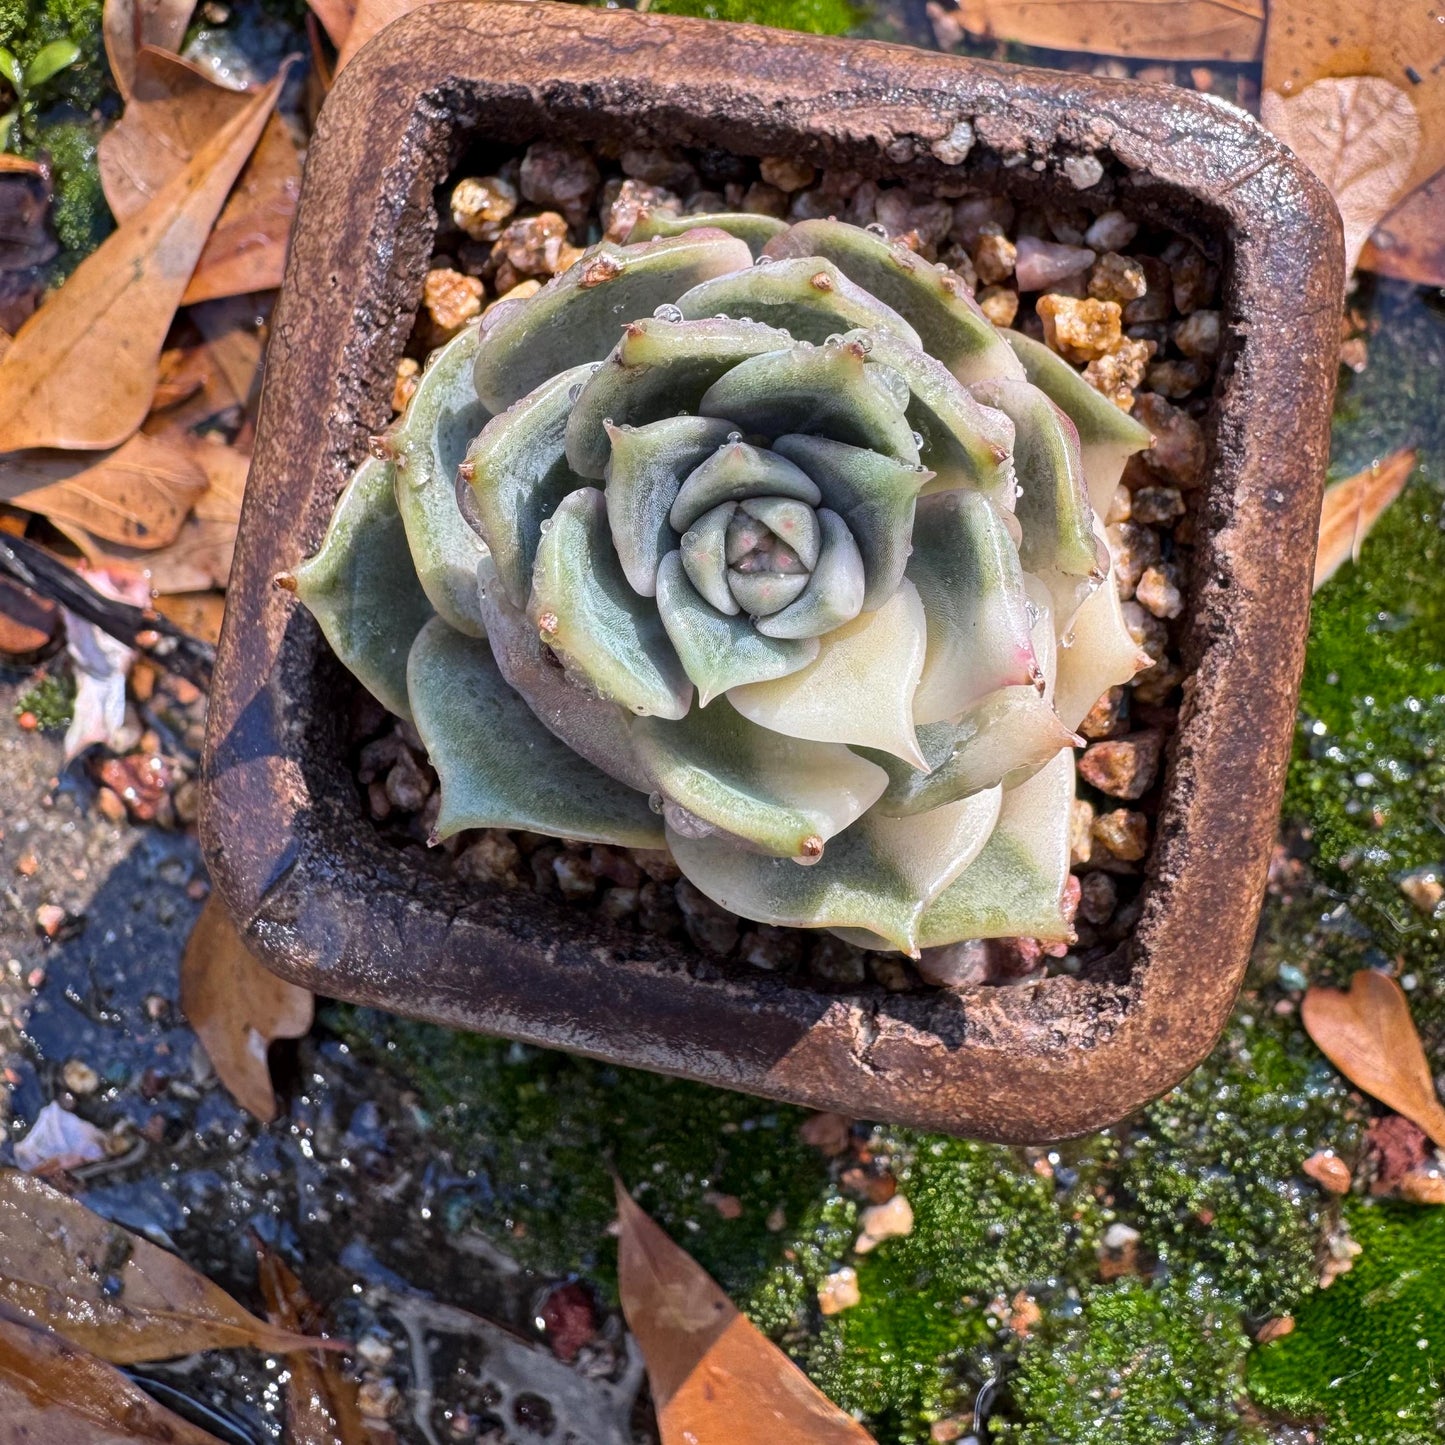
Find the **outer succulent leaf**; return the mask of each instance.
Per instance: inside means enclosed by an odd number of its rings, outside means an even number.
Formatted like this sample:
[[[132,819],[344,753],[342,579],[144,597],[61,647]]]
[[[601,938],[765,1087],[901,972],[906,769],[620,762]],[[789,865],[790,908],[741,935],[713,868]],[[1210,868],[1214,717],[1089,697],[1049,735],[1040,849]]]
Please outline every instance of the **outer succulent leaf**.
[[[837,513],[827,508],[819,508],[816,515],[822,531],[822,544],[819,558],[796,601],[758,622],[756,630],[770,637],[781,638],[821,637],[857,617],[863,609],[866,592],[866,570],[858,545],[848,526]]]
[[[701,890],[725,908],[757,921],[786,926],[864,929],[914,957],[918,950],[917,926],[926,905],[967,868],[984,847],[1001,809],[998,789],[905,823],[880,817],[874,809],[828,843],[819,862],[805,868],[787,859],[765,857],[716,838],[690,839],[668,830],[668,844],[681,870]]]
[[[918,945],[932,947],[971,938],[1028,936],[1045,941],[1069,941],[1073,934],[1063,912],[1063,897],[1068,878],[1070,855],[1069,835],[1074,786],[1073,754],[1065,749],[1027,781],[1005,794],[998,822],[980,855],[924,910],[917,932]]]
[[[773,442],[773,450],[799,466],[817,485],[825,505],[844,520],[860,554],[865,582],[861,609],[874,610],[893,594],[903,575],[914,530],[915,501],[932,475],[871,450],[852,446],[823,437],[784,434]]]
[[[411,716],[406,689],[406,660],[414,637],[434,612],[408,558],[406,533],[396,504],[392,463],[370,458],[362,463],[339,499],[319,551],[295,569],[297,596],[315,617],[335,655],[389,711],[409,720]]]
[[[973,388],[977,397],[1011,417],[1016,429],[1014,457],[1019,493],[1014,511],[1023,532],[1018,554],[1025,570],[1043,580],[1052,595],[1056,632],[1061,636],[1083,600],[1108,574],[1108,552],[1094,532],[1094,517],[1084,483],[1076,432],[1070,419],[1040,390],[1028,382],[985,382]]]
[[[825,435],[850,444],[875,449],[910,464],[918,464],[918,450],[904,412],[888,394],[865,375],[865,349],[856,341],[839,345],[799,346],[755,356],[739,363],[708,388],[697,409],[704,415],[727,418],[742,430],[771,438],[788,433]]]
[[[682,235],[633,246],[616,246],[606,242],[590,249],[571,267],[552,279],[522,308],[491,327],[476,360],[475,393],[496,414],[562,369],[606,356],[612,350],[621,326],[675,301],[680,294],[704,280],[751,265],[752,257],[745,243],[721,231],[695,227]]]
[[[474,514],[510,600],[519,607],[526,602],[542,525],[565,496],[586,483],[574,473],[565,456],[565,433],[571,407],[571,391],[591,373],[586,365],[556,375],[487,423],[468,450],[461,470],[462,484],[470,486]]]
[[[697,686],[699,706],[706,707],[727,690],[738,685],[780,678],[807,666],[818,655],[816,640],[776,640],[762,636],[746,616],[724,614],[701,598],[686,578],[680,554],[673,552],[663,559],[657,574],[657,610],[686,673]]]
[[[641,430],[646,424],[696,411],[702,396],[713,383],[744,359],[788,346],[789,337],[760,323],[717,319],[694,322],[672,322],[650,317],[629,322],[618,344],[597,369],[576,400],[567,435],[568,458],[581,477],[603,478],[612,444],[605,423],[630,424]]]
[[[1115,586],[1109,583],[1096,590],[1079,608],[1060,647],[1054,705],[1065,728],[1076,729],[1093,705],[1109,688],[1129,681],[1138,671],[1151,665],[1152,659],[1138,647],[1127,628]]]
[[[485,547],[458,510],[455,490],[457,471],[473,439],[492,414],[477,400],[471,377],[479,346],[479,327],[471,324],[431,357],[403,418],[389,431],[384,444],[394,461],[397,502],[418,576],[434,608],[451,626],[472,636],[483,633],[475,596],[476,567]]]
[[[728,585],[742,609],[750,618],[769,619],[797,598],[808,584],[809,578],[804,574],[782,574],[771,572],[744,572],[732,567],[728,571]]]
[[[1001,412],[980,402],[938,360],[885,334],[868,335],[871,361],[902,376],[911,393],[905,409],[910,426],[923,440],[920,450],[922,464],[935,474],[923,490],[928,493],[966,487],[980,491],[1002,510],[1012,512],[1014,503],[1014,475],[1012,457],[1015,434],[1012,422]]]
[[[726,549],[728,528],[737,509],[737,503],[727,502],[703,514],[681,537],[679,551],[686,576],[703,600],[727,616],[736,616],[740,609],[729,588]]]
[[[554,512],[537,553],[528,616],[572,676],[584,681],[601,697],[640,714],[678,718],[686,714],[693,689],[651,602],[638,597],[628,585],[608,532],[603,494],[590,486],[570,493]]]
[[[922,348],[965,383],[991,377],[1022,377],[1023,370],[958,276],[946,268],[933,267],[901,242],[890,242],[863,229],[832,220],[801,221],[767,243],[762,254],[777,259],[802,256],[827,258],[863,289],[907,319],[920,334]]]
[[[687,320],[719,315],[757,320],[789,332],[793,338],[821,345],[830,336],[856,328],[874,328],[894,335],[913,347],[921,345],[917,332],[897,312],[859,287],[830,262],[816,257],[798,257],[759,265],[702,283],[679,297],[676,304]]]
[[[760,496],[789,497],[815,506],[821,499],[821,493],[805,473],[791,462],[771,451],[740,441],[726,441],[699,464],[683,483],[672,504],[668,519],[675,532],[682,533],[705,512],[725,502]]]
[[[479,568],[479,598],[492,655],[505,681],[521,696],[538,720],[569,748],[613,778],[647,794],[653,787],[633,752],[628,714],[620,707],[569,681],[557,658],[543,643],[525,611],[509,602],[491,558],[484,558]]]
[[[713,706],[694,710],[679,723],[640,718],[633,726],[637,751],[656,788],[668,799],[723,833],[783,859],[810,855],[865,812],[881,793],[887,778],[881,769],[836,744],[801,743],[746,722],[724,699]]]
[[[925,617],[917,589],[905,578],[891,599],[876,611],[865,613],[822,638],[818,658],[806,668],[780,680],[738,687],[729,692],[730,701],[749,720],[789,736],[875,748],[921,768],[927,767],[914,734],[912,703],[925,653]]]
[[[1070,417],[1078,431],[1082,464],[1092,508],[1100,516],[1106,515],[1115,489],[1129,456],[1150,446],[1151,436],[1144,426],[1124,412],[1086,382],[1074,367],[1041,343],[1013,330],[1002,334],[1024,367],[1027,378]]]
[[[440,840],[470,827],[520,828],[583,841],[642,848],[659,847],[662,829],[645,796],[598,771],[550,733],[505,682],[484,639],[467,638],[436,617],[416,637],[408,664],[408,684],[414,720],[440,781],[441,804],[433,835]]]
[[[663,209],[650,209],[642,212],[627,237],[628,243],[633,244],[660,236],[665,237],[677,236],[699,227],[706,227],[724,231],[746,242],[755,259],[768,241],[786,228],[786,222],[771,216],[754,213],[703,213],[683,215]]]
[[[927,619],[927,651],[914,705],[915,722],[922,725],[954,718],[999,688],[1042,685],[1043,675],[1030,637],[1031,621],[1023,574],[1016,547],[1000,515],[980,493],[955,491],[926,497],[919,501],[907,574],[919,589]]]
[[[606,507],[613,540],[624,571],[634,591],[643,596],[654,596],[658,562],[678,544],[668,516],[683,480],[723,444],[732,427],[728,422],[690,416],[670,416],[642,426],[614,425],[606,428],[612,451],[606,466]]]

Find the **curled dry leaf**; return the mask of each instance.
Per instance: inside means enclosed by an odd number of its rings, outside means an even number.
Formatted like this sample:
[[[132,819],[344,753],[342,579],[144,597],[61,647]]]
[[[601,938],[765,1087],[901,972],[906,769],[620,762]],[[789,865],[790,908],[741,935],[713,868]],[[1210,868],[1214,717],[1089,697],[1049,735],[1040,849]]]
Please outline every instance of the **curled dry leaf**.
[[[865,1445],[873,1438],[850,1416],[833,1404],[741,1314],[709,1275],[642,1211],[618,1181],[615,1190],[619,1215],[619,1290],[624,1315],[644,1354],[663,1445],[717,1445],[737,1441],[767,1441],[771,1445]]]
[[[134,432],[148,412],[159,374],[159,358],[165,337],[210,228],[272,111],[285,75],[285,67],[273,82],[250,98],[245,108],[222,127],[163,189],[82,263],[63,287],[21,327],[0,364],[0,451],[45,446],[100,450],[121,444]]]
[[[1392,82],[1369,76],[1319,79],[1288,98],[1273,89],[1262,93],[1261,117],[1266,127],[1289,146],[1327,186],[1335,200],[1344,225],[1347,270],[1353,270],[1366,239],[1404,191],[1421,143],[1421,123],[1409,96]]]
[[[0,1445],[222,1445],[216,1438],[167,1410],[110,1365],[0,1303]]]
[[[360,1408],[357,1383],[345,1377],[335,1353],[312,1350],[293,1350],[286,1356],[289,1373],[286,1403],[286,1445],[370,1445]],[[277,1253],[258,1241],[258,1282],[271,1322],[297,1335],[314,1335],[322,1325],[323,1313],[307,1293],[297,1276]]]
[[[197,1034],[220,1079],[239,1104],[264,1123],[274,1119],[278,1110],[267,1061],[267,1048],[276,1039],[302,1037],[310,1028],[314,1012],[314,996],[307,990],[286,982],[262,967],[247,950],[217,895],[212,894],[202,909],[182,959],[180,1004],[184,1015]]]
[[[1379,224],[1361,254],[1359,268],[1421,285],[1445,287],[1445,170],[1406,196]]]
[[[356,0],[308,0],[309,7],[320,21],[333,45],[339,50],[345,45],[357,10]]]
[[[176,1257],[94,1213],[44,1182],[15,1170],[0,1170],[0,1303],[42,1325],[57,1331],[73,1344],[117,1365],[173,1358],[203,1350],[246,1347],[268,1350],[332,1347],[256,1318],[216,1285]]]
[[[102,24],[105,48],[117,89],[128,99],[133,89],[139,51],[147,45],[171,52],[179,50],[196,0],[105,0]]]
[[[1312,985],[1303,998],[1301,1013],[1307,1032],[1326,1057],[1355,1085],[1420,1127],[1439,1147],[1445,1147],[1445,1109],[1437,1098],[1429,1066],[1403,991],[1392,978],[1368,968],[1354,973],[1348,992]]]
[[[1258,57],[1264,32],[1263,0],[962,0],[954,18],[971,34],[1057,49],[1083,51],[1097,54],[1177,60],[1249,61]]]
[[[1325,492],[1320,524],[1313,586],[1317,591],[1348,558],[1357,561],[1365,538],[1379,517],[1404,488],[1415,466],[1416,454],[1413,449],[1401,449],[1351,477],[1332,484]]]
[[[45,516],[59,525],[78,527],[103,540],[143,550],[162,547],[174,541],[192,507],[208,486],[207,474],[192,445],[177,438],[138,433],[101,459],[50,450],[19,453],[6,458],[0,473],[0,501]]]

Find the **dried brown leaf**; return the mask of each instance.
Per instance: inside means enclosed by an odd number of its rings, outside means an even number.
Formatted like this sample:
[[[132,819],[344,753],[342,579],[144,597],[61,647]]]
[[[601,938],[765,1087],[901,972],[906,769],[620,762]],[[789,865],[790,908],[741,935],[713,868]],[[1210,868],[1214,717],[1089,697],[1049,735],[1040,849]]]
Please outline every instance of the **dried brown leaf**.
[[[208,233],[236,177],[259,138],[284,80],[284,72],[257,94],[195,154],[180,173],[80,265],[63,287],[22,326],[0,364],[0,451],[46,446],[101,450],[123,443],[145,418],[156,386],[165,336]]]
[[[307,0],[309,7],[320,21],[333,45],[340,50],[345,44],[357,11],[357,0]]]
[[[279,288],[282,282],[290,233],[300,189],[301,167],[296,144],[286,123],[273,113],[251,158],[243,170],[205,246],[182,299],[184,305]]]
[[[1401,185],[1400,194],[1422,184],[1445,166],[1445,30],[1437,0],[1396,0],[1389,4],[1342,0],[1270,0],[1262,88],[1289,99],[1321,79],[1372,76],[1391,83],[1407,95],[1419,117],[1422,143]]]
[[[1343,220],[1347,271],[1353,269],[1366,239],[1404,191],[1421,139],[1420,120],[1408,94],[1390,82],[1370,76],[1319,79],[1288,98],[1270,89],[1261,96],[1261,117],[1267,128],[1292,149],[1329,188]]]
[[[224,1291],[175,1256],[99,1216],[41,1180],[15,1170],[0,1170],[0,1302],[62,1335],[73,1344],[117,1365],[172,1358],[207,1349],[250,1347],[271,1351],[297,1348],[298,1335],[252,1316]]]
[[[145,551],[163,547],[176,539],[193,505],[207,489],[208,477],[194,446],[174,438],[137,433],[121,446],[98,459],[93,455],[41,450],[17,453],[5,458],[0,470],[0,501],[45,516],[59,525],[77,526],[102,539]]]
[[[422,5],[436,2],[436,0],[357,0],[353,19],[344,43],[340,45],[335,71],[337,75],[364,45],[389,24]]]
[[[1248,61],[1258,57],[1264,32],[1264,0],[963,0],[953,17],[974,35],[1057,49],[1082,51],[1096,54],[1176,60]]]
[[[714,1442],[767,1441],[771,1445],[865,1445],[873,1439],[854,1419],[834,1405],[740,1313],[709,1275],[638,1207],[619,1181],[615,1189],[619,1214],[619,1291],[624,1314],[645,1358],[663,1445],[710,1445]]]
[[[1426,286],[1445,287],[1445,170],[1406,196],[1378,225],[1363,250],[1358,264],[1361,269]]]
[[[1391,977],[1368,968],[1354,973],[1348,992],[1312,985],[1303,997],[1301,1014],[1307,1032],[1326,1057],[1355,1085],[1420,1127],[1438,1146],[1445,1147],[1445,1109],[1437,1098],[1429,1066],[1403,990]]]
[[[113,1367],[0,1304],[0,1445],[221,1445],[216,1438],[165,1409]]]
[[[347,1379],[335,1354],[300,1349],[286,1355],[290,1376],[286,1404],[286,1445],[370,1445],[360,1408],[357,1382]],[[314,1335],[323,1323],[323,1312],[309,1296],[297,1276],[277,1253],[258,1241],[258,1281],[269,1317],[275,1324],[296,1334]]]
[[[218,643],[225,605],[225,595],[218,591],[199,591],[159,595],[152,600],[155,610],[188,633],[214,646]]]
[[[267,1049],[274,1040],[301,1037],[311,1028],[315,1000],[309,991],[284,981],[259,964],[247,950],[218,896],[213,893],[202,909],[182,959],[180,1001],[183,1014],[197,1034],[220,1079],[239,1104],[264,1123],[274,1119],[278,1110],[267,1061]]]
[[[196,0],[105,0],[102,24],[106,52],[117,88],[123,97],[129,98],[134,84],[138,51],[147,45],[171,52],[179,50]]]
[[[1347,559],[1357,560],[1365,538],[1379,517],[1404,488],[1415,466],[1416,454],[1413,449],[1401,449],[1357,474],[1333,484],[1326,490],[1321,516],[1313,586],[1317,591]]]

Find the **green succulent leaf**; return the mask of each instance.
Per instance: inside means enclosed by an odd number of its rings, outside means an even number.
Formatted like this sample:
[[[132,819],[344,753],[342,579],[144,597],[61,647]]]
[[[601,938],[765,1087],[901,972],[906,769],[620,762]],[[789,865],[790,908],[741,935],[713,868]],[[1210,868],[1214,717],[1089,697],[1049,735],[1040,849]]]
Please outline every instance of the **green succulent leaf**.
[[[499,412],[563,369],[608,356],[616,342],[619,328],[647,316],[702,281],[752,265],[747,244],[721,231],[693,228],[681,235],[632,246],[616,246],[606,242],[588,250],[573,266],[550,281],[534,296],[491,328],[476,363],[475,392],[494,413]]]
[[[585,364],[555,376],[485,424],[467,452],[460,485],[469,485],[476,520],[486,541],[502,584],[514,605],[521,606],[527,599],[541,528],[563,498],[586,483],[572,469],[565,454],[565,434],[572,403],[572,393],[591,372]]]
[[[830,337],[859,327],[882,330],[915,347],[920,344],[917,332],[898,313],[853,283],[831,262],[815,257],[798,257],[762,264],[701,283],[678,298],[677,304],[685,319],[699,319],[720,314],[759,321],[786,331],[797,340],[821,345]]]
[[[945,891],[980,855],[1000,814],[1001,790],[993,790],[905,822],[881,816],[875,808],[827,843],[820,860],[806,867],[786,858],[772,858],[742,849],[725,839],[686,837],[669,827],[667,842],[680,869],[696,886],[733,912],[774,925],[867,930],[897,949],[916,957],[920,940],[919,924],[929,903]]]
[[[925,653],[926,620],[917,589],[906,578],[882,608],[861,615],[822,638],[817,659],[804,669],[778,680],[735,687],[727,695],[738,711],[755,723],[792,737],[870,747],[900,758],[919,768],[927,767],[913,730],[912,703]]]
[[[576,401],[567,434],[567,452],[574,469],[584,478],[604,477],[612,443],[607,422],[643,428],[646,424],[696,411],[704,394],[713,383],[744,359],[788,346],[789,340],[783,333],[760,323],[719,319],[683,323],[648,317],[628,324],[620,341],[585,386]]]
[[[796,600],[764,617],[756,623],[758,632],[772,638],[799,638],[820,637],[853,620],[863,610],[866,592],[866,571],[856,539],[845,521],[829,508],[819,508],[815,516],[821,529],[821,546],[817,562]]]
[[[678,719],[687,713],[694,691],[653,604],[637,595],[628,584],[608,531],[603,494],[586,486],[565,497],[549,521],[536,556],[528,615],[572,676],[583,681],[601,697],[640,714]]]
[[[644,794],[627,787],[587,763],[543,726],[505,681],[485,640],[455,632],[438,616],[423,628],[412,645],[407,672],[412,714],[440,783],[440,807],[433,835],[439,840],[470,828],[518,828],[589,842],[641,848],[659,847],[663,831]]]
[[[679,550],[683,571],[701,598],[724,615],[735,618],[741,610],[729,587],[727,548],[728,532],[738,508],[737,503],[729,501],[705,513],[682,535]]]
[[[23,72],[15,55],[6,47],[0,45],[0,74],[10,85],[13,90],[18,94],[22,91],[25,83]]]
[[[397,502],[418,576],[434,608],[453,628],[471,635],[482,635],[483,628],[476,602],[476,569],[486,547],[464,519],[457,504],[456,475],[471,443],[491,415],[477,400],[471,378],[481,339],[480,327],[471,324],[431,357],[406,412],[384,440],[394,460]]]
[[[1062,750],[1031,778],[1004,794],[997,824],[978,856],[924,910],[917,929],[917,942],[924,947],[939,946],[964,939],[1023,936],[1067,943],[1073,936],[1062,907],[1070,863],[1070,825],[1074,788],[1074,764],[1072,750]]]
[[[887,782],[881,769],[836,744],[800,742],[752,725],[722,699],[678,722],[639,718],[632,726],[637,751],[654,784],[665,798],[718,831],[782,859],[806,855],[853,823],[875,802]]]
[[[1094,516],[1083,480],[1077,434],[1070,419],[1039,389],[1026,381],[983,382],[974,388],[976,397],[1004,412],[1015,423],[1016,435],[1014,456],[1019,493],[1014,511],[1023,532],[1018,552],[1024,569],[1044,581],[1052,596],[1056,630],[1061,636],[1084,599],[1108,574],[1109,554],[1094,532]]]
[[[815,507],[821,500],[821,492],[801,469],[775,452],[725,437],[724,443],[694,469],[683,483],[673,502],[669,516],[672,528],[679,534],[706,512],[725,502],[764,496],[795,499]]]
[[[831,261],[859,287],[904,317],[917,330],[923,349],[964,383],[990,378],[1023,376],[1022,367],[973,299],[962,279],[952,272],[929,264],[900,241],[892,242],[847,223],[823,219],[799,222],[767,243],[762,255],[779,260],[794,257],[818,257]]]
[[[609,776],[646,794],[653,787],[635,756],[628,724],[631,716],[615,703],[607,701],[570,681],[554,654],[544,645],[525,611],[509,601],[491,558],[484,558],[479,568],[479,598],[493,657],[506,683],[522,697],[538,720],[563,743]]]
[[[927,618],[927,651],[914,706],[915,721],[921,725],[952,719],[998,688],[1042,684],[1043,675],[1030,637],[1032,625],[1019,553],[1001,515],[980,493],[953,491],[923,498],[918,505],[908,575],[918,588]]]
[[[1011,330],[1001,333],[1023,365],[1028,381],[1045,393],[1072,420],[1078,432],[1083,472],[1093,510],[1100,516],[1106,515],[1116,486],[1130,455],[1148,448],[1152,440],[1147,429],[1087,383],[1075,368],[1040,342]]]
[[[415,636],[434,614],[408,554],[406,533],[396,503],[392,464],[370,457],[356,472],[339,499],[319,551],[295,569],[297,596],[313,615],[336,656],[386,709],[405,719],[411,720],[406,678],[407,658]]]
[[[775,439],[772,450],[797,465],[817,486],[824,504],[843,519],[860,555],[864,579],[862,610],[875,610],[895,591],[903,575],[914,530],[915,503],[920,491],[932,477],[930,472],[913,467],[869,449],[851,446],[825,437],[785,435]]]
[[[44,45],[33,57],[25,68],[23,79],[24,87],[31,89],[38,88],[57,74],[75,64],[82,54],[80,46],[70,38],[61,38]]]
[[[688,580],[681,555],[675,551],[664,558],[657,575],[657,611],[687,675],[697,687],[699,706],[705,709],[730,688],[784,677],[807,666],[818,655],[817,639],[784,640],[763,636],[744,615],[723,612],[704,599]]]
[[[786,222],[765,214],[720,212],[680,215],[673,211],[658,208],[643,211],[626,238],[632,244],[660,237],[678,236],[702,226],[723,231],[747,243],[753,258],[757,257],[769,240],[786,229]]]
[[[1138,647],[1126,626],[1116,588],[1111,579],[1089,596],[1076,613],[1059,652],[1054,704],[1063,726],[1075,730],[1098,699],[1112,686],[1126,683],[1142,669],[1151,665],[1152,659]]]
[[[910,392],[905,411],[910,427],[923,439],[920,449],[921,463],[935,474],[923,489],[929,493],[964,487],[979,491],[1003,511],[1013,511],[1015,482],[1012,456],[1015,434],[1012,422],[1001,412],[980,402],[939,361],[888,336],[868,334],[866,342],[873,364],[886,366],[902,377]]]
[[[700,414],[728,419],[746,433],[757,433],[769,439],[788,433],[822,434],[843,442],[879,451],[913,466],[919,463],[919,453],[903,409],[865,374],[866,350],[856,342],[818,347],[800,346],[768,352],[740,362],[707,389],[698,406]]]

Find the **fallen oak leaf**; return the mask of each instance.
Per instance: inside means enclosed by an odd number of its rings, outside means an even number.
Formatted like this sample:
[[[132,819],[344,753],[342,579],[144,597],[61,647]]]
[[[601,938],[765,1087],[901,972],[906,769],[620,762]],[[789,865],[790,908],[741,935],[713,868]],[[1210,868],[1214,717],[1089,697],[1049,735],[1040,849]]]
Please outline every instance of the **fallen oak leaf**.
[[[360,1407],[357,1383],[345,1377],[335,1353],[318,1354],[315,1350],[294,1350],[286,1356],[289,1373],[286,1401],[286,1445],[367,1445],[369,1438]],[[322,1312],[280,1255],[257,1239],[258,1283],[269,1317],[277,1325],[299,1335],[314,1335],[322,1323]]]
[[[1413,449],[1401,449],[1349,478],[1331,484],[1325,491],[1320,523],[1313,586],[1316,592],[1348,558],[1358,561],[1363,541],[1379,517],[1402,491],[1415,467],[1416,453]]]
[[[1358,265],[1360,269],[1407,281],[1417,285],[1445,287],[1445,170],[1405,197],[1377,226],[1363,249]]]
[[[1421,143],[1421,122],[1408,94],[1389,81],[1369,76],[1319,79],[1289,98],[1271,89],[1261,95],[1261,120],[1328,186],[1343,221],[1347,274],[1352,271],[1371,232],[1403,193]]]
[[[1263,0],[960,0],[959,8],[949,16],[972,35],[1056,49],[1087,52],[1094,54],[1174,60],[1250,61],[1258,57],[1264,34]]]
[[[105,0],[102,17],[102,30],[106,54],[117,89],[127,101],[133,90],[139,50],[147,45],[171,52],[179,51],[196,0]]]
[[[110,1365],[0,1303],[0,1445],[222,1445],[218,1439],[167,1410]]]
[[[87,1210],[82,1203],[17,1170],[0,1170],[0,1303],[59,1333],[74,1345],[116,1365],[173,1358],[203,1350],[246,1347],[275,1352],[301,1348],[341,1348],[337,1342],[310,1340],[253,1316],[224,1291],[174,1255]]]
[[[266,970],[248,951],[218,895],[212,894],[202,909],[185,950],[181,965],[180,1010],[196,1033],[223,1084],[241,1106],[264,1124],[275,1118],[278,1110],[267,1061],[267,1049],[274,1040],[302,1037],[310,1028],[314,1013],[314,995]]]
[[[209,590],[204,591],[178,592],[158,595],[154,603],[155,609],[177,626],[214,647],[218,644],[225,606],[225,596],[221,591]]]
[[[159,357],[174,314],[207,236],[239,171],[255,145],[277,99],[289,65],[207,143],[140,213],[124,224],[83,261],[63,287],[20,328],[0,364],[0,452],[47,445],[98,451],[124,442],[144,419],[157,383]]]
[[[851,1417],[826,1398],[793,1363],[738,1311],[712,1278],[636,1204],[620,1181],[614,1181],[619,1219],[619,1291],[624,1317],[643,1350],[663,1445],[721,1445],[733,1441],[768,1441],[770,1445],[866,1445],[874,1439]]]
[[[142,431],[97,461],[94,456],[48,450],[12,454],[0,465],[0,500],[58,523],[79,527],[102,539],[145,550],[166,546],[176,538],[187,516],[208,485],[206,471],[190,446],[170,437],[146,435]]]
[[[1364,969],[1354,973],[1348,992],[1312,985],[1302,999],[1301,1018],[1310,1037],[1341,1073],[1358,1087],[1421,1128],[1439,1147],[1445,1147],[1445,1109],[1437,1098],[1429,1066],[1403,991],[1395,980],[1374,970]]]
[[[307,0],[310,9],[317,17],[333,45],[339,50],[344,47],[358,8],[355,0]]]

